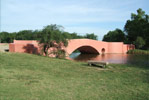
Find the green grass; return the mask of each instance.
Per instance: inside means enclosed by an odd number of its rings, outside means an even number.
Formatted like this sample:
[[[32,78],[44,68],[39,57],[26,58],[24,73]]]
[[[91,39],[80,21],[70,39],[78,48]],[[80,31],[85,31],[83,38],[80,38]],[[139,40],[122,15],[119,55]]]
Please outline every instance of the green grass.
[[[149,50],[145,50],[135,49],[134,50],[130,50],[126,53],[131,54],[140,54],[149,55]]]
[[[34,55],[27,54],[11,53],[0,53],[0,100],[149,100],[149,69],[142,66],[123,65],[113,64],[111,68],[106,69],[102,69],[97,67],[90,67],[85,63],[81,62],[77,62],[66,60],[50,58]]]
[[[9,50],[9,44],[7,43],[3,43],[1,44],[0,42],[0,52],[5,52],[5,50]]]

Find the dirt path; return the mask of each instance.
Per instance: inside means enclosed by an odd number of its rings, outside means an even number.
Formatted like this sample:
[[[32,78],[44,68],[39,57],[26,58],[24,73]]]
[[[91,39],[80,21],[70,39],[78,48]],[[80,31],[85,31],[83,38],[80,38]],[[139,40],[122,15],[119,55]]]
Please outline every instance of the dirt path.
[[[9,44],[7,43],[0,43],[0,52],[5,52],[9,50]]]

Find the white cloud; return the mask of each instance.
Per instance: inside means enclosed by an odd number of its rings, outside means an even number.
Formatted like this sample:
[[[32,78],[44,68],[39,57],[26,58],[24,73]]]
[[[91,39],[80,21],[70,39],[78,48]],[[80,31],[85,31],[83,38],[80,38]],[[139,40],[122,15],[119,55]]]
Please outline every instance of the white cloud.
[[[131,13],[137,10],[138,8],[143,7],[145,11],[149,11],[149,8],[147,4],[148,0],[123,0],[125,1],[119,0],[62,0],[64,1],[56,0],[2,0],[2,31],[17,31],[21,29],[36,29],[40,27],[45,26],[49,24],[59,24],[65,26],[66,31],[75,32],[77,32],[81,34],[86,33],[91,33],[93,32],[101,36],[102,36],[110,30],[112,29],[110,28],[106,28],[112,23],[118,26],[116,27],[111,28],[113,29],[118,28],[123,26],[119,26],[119,23],[124,23],[125,25],[126,20],[130,18],[130,13]],[[99,25],[95,26],[96,25],[91,25],[88,23],[97,23],[101,25],[108,26],[100,28]],[[73,25],[79,25],[77,26],[71,26]]]

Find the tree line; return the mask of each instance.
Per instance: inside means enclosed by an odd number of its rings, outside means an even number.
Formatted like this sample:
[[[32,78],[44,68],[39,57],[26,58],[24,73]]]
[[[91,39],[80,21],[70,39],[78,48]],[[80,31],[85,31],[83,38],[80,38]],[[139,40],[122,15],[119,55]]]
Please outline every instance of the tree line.
[[[140,7],[137,11],[137,14],[132,13],[131,15],[131,19],[126,21],[126,23],[124,27],[124,30],[118,29],[113,30],[115,31],[109,31],[105,36],[104,34],[103,41],[114,42],[122,42],[130,44],[133,44],[137,47],[135,48],[142,49],[148,49],[149,51],[149,15],[145,14],[145,10],[144,12]]]
[[[41,38],[45,31],[46,28],[48,32],[47,26],[48,27],[55,27],[57,28],[59,33],[61,33],[62,36],[66,39],[80,39],[84,38],[97,40],[98,39],[97,35],[96,35],[93,33],[88,33],[84,35],[79,35],[76,33],[72,33],[66,32],[64,31],[62,26],[54,24],[49,25],[45,26],[42,30],[22,30],[18,32],[11,32],[13,33],[9,32],[0,32],[0,43],[12,43],[14,39],[15,40],[39,40]],[[49,36],[48,38],[50,38]]]

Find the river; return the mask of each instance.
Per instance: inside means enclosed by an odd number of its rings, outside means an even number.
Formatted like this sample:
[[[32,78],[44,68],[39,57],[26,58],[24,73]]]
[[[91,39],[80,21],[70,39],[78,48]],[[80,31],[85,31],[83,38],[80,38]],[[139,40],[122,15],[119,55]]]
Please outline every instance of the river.
[[[110,63],[119,64],[133,64],[137,65],[148,66],[149,68],[149,55],[142,55],[126,54],[104,54],[100,55],[92,54],[86,54],[76,53],[72,53],[70,56],[71,59],[77,61],[81,61],[85,62],[89,60],[102,61],[106,61]]]

